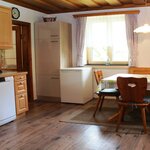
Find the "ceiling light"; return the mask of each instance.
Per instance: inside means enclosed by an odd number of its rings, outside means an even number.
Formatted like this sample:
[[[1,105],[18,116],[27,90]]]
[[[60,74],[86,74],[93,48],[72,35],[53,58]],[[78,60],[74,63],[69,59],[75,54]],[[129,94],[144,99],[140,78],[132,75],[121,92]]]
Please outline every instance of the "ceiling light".
[[[134,32],[139,33],[150,33],[150,25],[146,24],[144,24],[144,25],[139,27],[134,30]]]
[[[150,33],[150,25],[148,24],[144,24],[144,25],[139,27],[134,30],[135,33]],[[148,0],[144,0],[145,4],[145,6],[147,6]],[[145,16],[147,13],[148,15],[148,9],[146,8]]]

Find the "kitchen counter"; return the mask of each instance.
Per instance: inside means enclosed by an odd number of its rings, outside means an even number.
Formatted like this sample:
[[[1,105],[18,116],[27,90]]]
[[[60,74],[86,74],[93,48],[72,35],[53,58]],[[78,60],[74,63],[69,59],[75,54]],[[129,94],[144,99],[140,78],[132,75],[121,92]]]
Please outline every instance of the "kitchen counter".
[[[13,91],[14,89],[15,96],[16,112],[17,116],[20,115],[25,114],[28,110],[29,109],[28,106],[28,101],[27,86],[27,79],[26,81],[27,77],[26,79],[27,72],[11,71],[2,70],[4,71],[1,73],[0,74],[0,78],[3,77],[8,77],[13,76],[14,80],[13,87],[14,85]],[[7,93],[7,89],[5,89],[6,91]]]
[[[0,77],[4,77],[13,76],[25,74],[27,74],[27,72],[23,72],[13,71],[2,71],[4,72],[0,73]]]

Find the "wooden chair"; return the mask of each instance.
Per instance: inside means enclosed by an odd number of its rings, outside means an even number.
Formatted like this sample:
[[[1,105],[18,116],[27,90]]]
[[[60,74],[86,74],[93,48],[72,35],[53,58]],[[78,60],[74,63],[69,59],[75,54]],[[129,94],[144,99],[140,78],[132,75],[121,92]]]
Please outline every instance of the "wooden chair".
[[[129,67],[128,69],[128,73],[133,74],[146,74],[150,75],[150,68],[146,67]],[[150,91],[148,88],[146,91],[145,98],[150,100]]]
[[[119,107],[120,108],[119,113],[118,121],[116,129],[116,131],[118,131],[120,124],[121,120],[123,120],[124,115],[125,111],[128,106],[135,106],[140,108],[141,112],[141,114],[143,122],[144,131],[145,133],[147,132],[146,125],[146,116],[145,109],[149,104],[150,102],[145,100],[144,101],[144,97],[147,87],[147,79],[145,78],[136,78],[130,77],[126,78],[122,77],[118,77],[117,79],[117,83],[121,96],[121,100],[118,101]]]
[[[150,68],[140,67],[129,67],[128,69],[128,73],[135,74],[150,74]]]
[[[115,96],[117,100],[118,98],[119,100],[120,93],[118,92],[120,91],[114,88],[108,88],[106,89],[106,88],[99,91],[96,92],[96,93],[99,97],[96,107],[96,108],[93,115],[95,118],[96,113],[99,107],[100,112],[101,111],[103,103],[105,96]],[[99,85],[101,80],[102,80],[103,76],[103,74],[101,70],[94,70],[94,73],[97,85]]]

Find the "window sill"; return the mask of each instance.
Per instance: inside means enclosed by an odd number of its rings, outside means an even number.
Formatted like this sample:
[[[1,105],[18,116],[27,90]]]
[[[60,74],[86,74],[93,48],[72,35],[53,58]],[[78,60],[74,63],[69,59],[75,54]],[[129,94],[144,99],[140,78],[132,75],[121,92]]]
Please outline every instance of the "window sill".
[[[120,65],[87,65],[84,67],[88,66],[86,67],[92,67],[94,69],[102,68],[107,69],[128,69],[129,67],[130,66]]]

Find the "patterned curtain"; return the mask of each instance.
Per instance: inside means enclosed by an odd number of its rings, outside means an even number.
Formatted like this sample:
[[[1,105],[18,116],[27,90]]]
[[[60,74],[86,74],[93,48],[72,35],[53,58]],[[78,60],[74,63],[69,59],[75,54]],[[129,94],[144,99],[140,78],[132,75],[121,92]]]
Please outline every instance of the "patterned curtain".
[[[85,33],[86,25],[87,17],[78,17],[76,20],[76,38],[77,52],[77,66],[84,66],[85,64],[83,55],[84,49],[85,37]]]
[[[137,28],[137,15],[135,14],[127,14],[126,16],[125,14],[126,29],[127,42],[129,50],[129,66],[136,66],[136,62],[137,58],[136,59],[137,53],[137,48],[138,38],[137,33],[134,33],[134,29]]]

